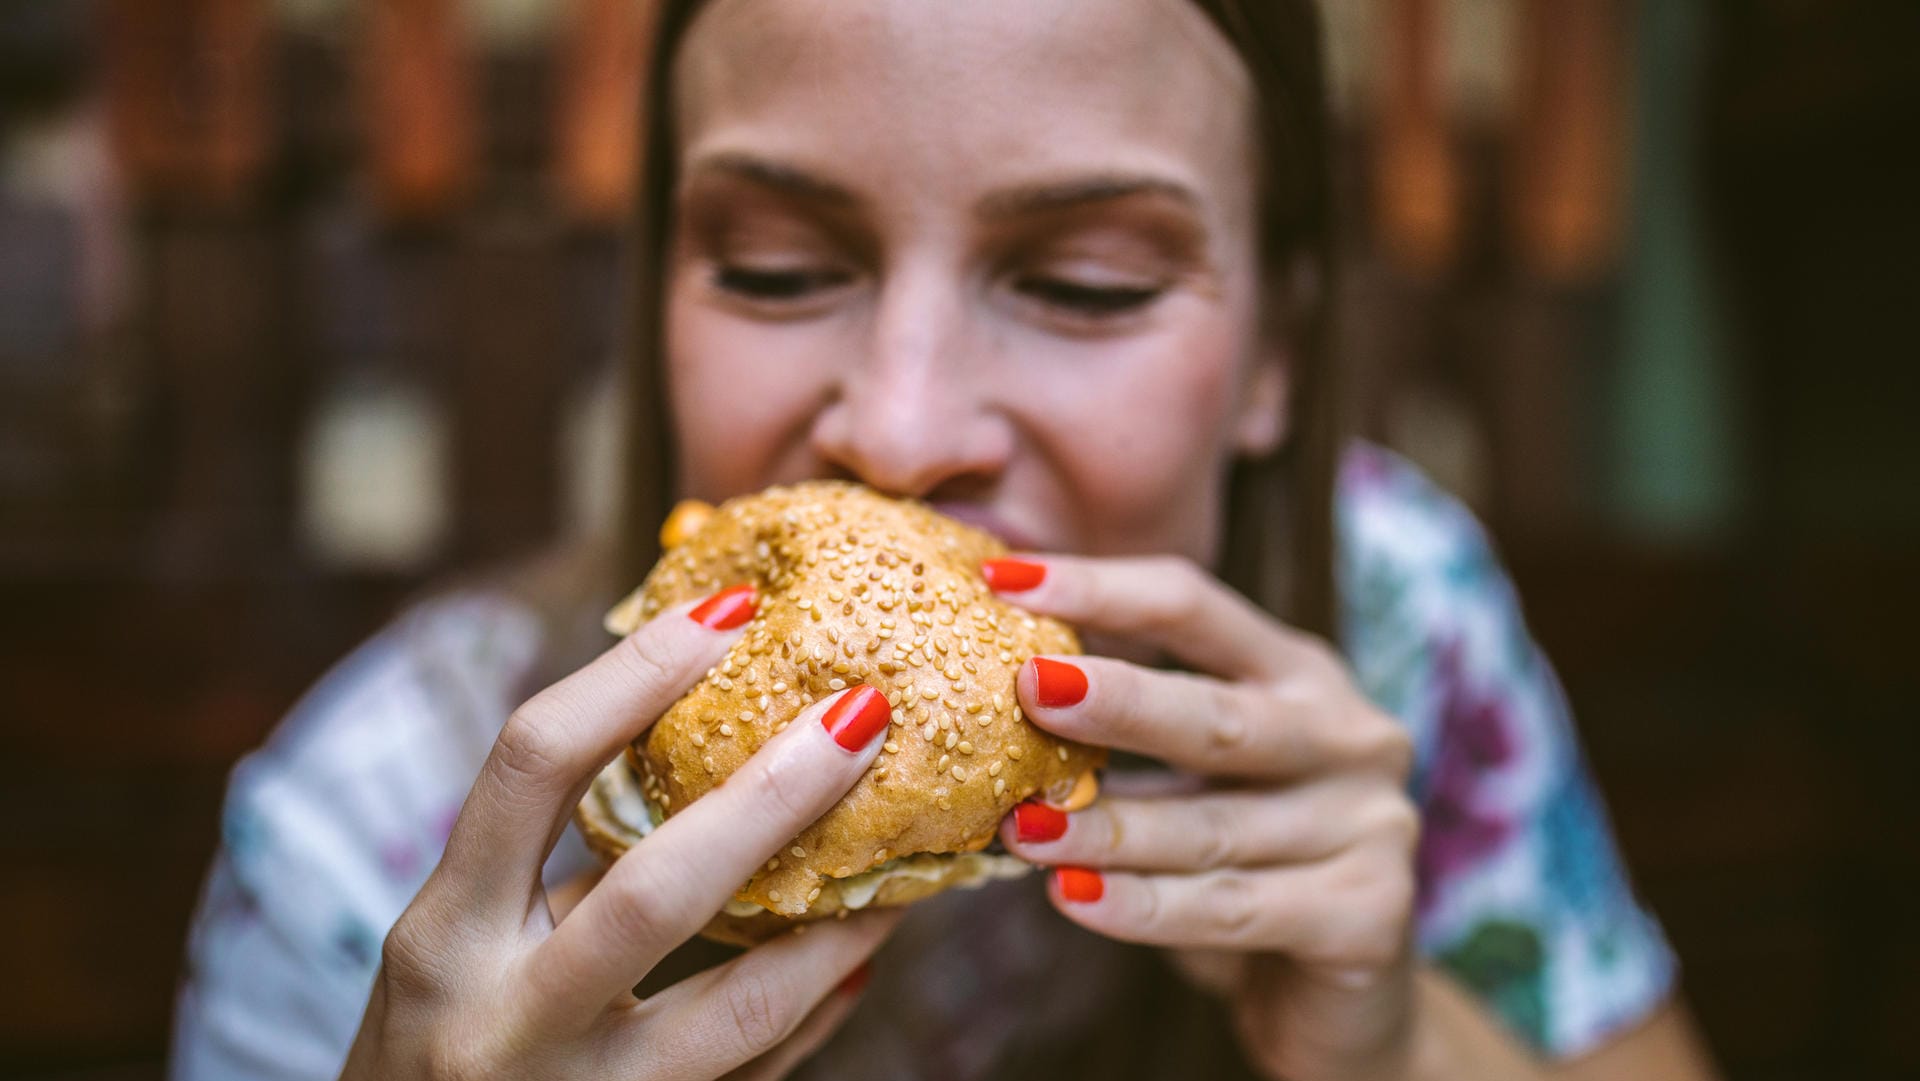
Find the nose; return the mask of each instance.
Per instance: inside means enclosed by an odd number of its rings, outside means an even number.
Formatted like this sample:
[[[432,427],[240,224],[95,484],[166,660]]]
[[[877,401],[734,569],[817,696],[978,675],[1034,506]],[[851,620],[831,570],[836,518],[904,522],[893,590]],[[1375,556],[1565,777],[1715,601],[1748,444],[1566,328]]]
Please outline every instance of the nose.
[[[811,435],[815,452],[832,467],[876,489],[893,495],[928,498],[939,492],[967,493],[994,480],[1006,467],[1013,450],[1012,432],[995,405],[987,336],[970,313],[961,288],[937,273],[898,274],[881,289],[864,332],[843,368],[834,399],[818,418]]]

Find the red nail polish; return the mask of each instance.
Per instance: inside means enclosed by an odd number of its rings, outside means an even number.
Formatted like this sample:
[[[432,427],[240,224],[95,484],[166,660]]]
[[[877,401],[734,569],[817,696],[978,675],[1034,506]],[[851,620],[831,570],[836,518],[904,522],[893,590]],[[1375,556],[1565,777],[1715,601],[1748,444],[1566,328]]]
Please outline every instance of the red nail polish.
[[[711,630],[724,631],[739,627],[751,619],[756,610],[755,588],[750,584],[740,584],[721,591],[706,599],[688,613],[690,618]]]
[[[1035,672],[1035,693],[1038,704],[1043,707],[1058,708],[1075,705],[1084,699],[1088,690],[1088,682],[1084,671],[1075,665],[1036,656],[1031,662]]]
[[[1053,873],[1055,884],[1061,896],[1066,900],[1079,903],[1088,903],[1100,900],[1104,892],[1102,875],[1096,870],[1077,867],[1059,867]]]
[[[866,986],[871,979],[872,971],[871,963],[863,961],[841,981],[836,990],[840,994],[850,996],[858,995]]]
[[[823,726],[843,749],[852,752],[860,751],[887,727],[890,717],[890,707],[885,696],[872,687],[863,685],[850,690],[831,706],[822,717]]]
[[[1066,813],[1059,809],[1035,800],[1029,800],[1016,806],[1014,813],[1017,837],[1022,842],[1032,843],[1053,841],[1061,837],[1067,829],[1068,821]]]
[[[1019,592],[1034,589],[1044,581],[1047,569],[1043,564],[1015,558],[998,558],[983,562],[981,566],[982,574],[990,588],[997,592]]]

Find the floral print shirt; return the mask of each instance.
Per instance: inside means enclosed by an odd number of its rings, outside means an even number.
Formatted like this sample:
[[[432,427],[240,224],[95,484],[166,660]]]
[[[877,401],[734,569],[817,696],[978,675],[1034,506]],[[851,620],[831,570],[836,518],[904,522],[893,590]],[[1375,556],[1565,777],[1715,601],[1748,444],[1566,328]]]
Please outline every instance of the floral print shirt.
[[[1416,932],[1421,954],[1448,971],[1516,1033],[1553,1057],[1580,1053],[1651,1013],[1671,992],[1676,966],[1656,922],[1635,902],[1579,750],[1564,697],[1548,665],[1526,632],[1516,598],[1472,516],[1403,461],[1380,449],[1357,445],[1346,458],[1336,496],[1346,653],[1363,691],[1409,727],[1418,751],[1412,786],[1423,816]],[[335,1077],[361,1018],[385,934],[438,858],[451,823],[505,716],[529,693],[546,632],[536,615],[499,595],[467,592],[417,606],[326,676],[265,745],[235,768],[225,808],[222,843],[193,923],[176,1019],[172,1072],[179,1079]],[[1079,931],[1048,912],[1036,879],[953,892],[916,907],[881,956],[857,1017],[806,1069],[807,1076],[969,1078],[995,1076],[1051,1037],[1098,1023],[1127,948]],[[549,886],[589,868],[593,860],[570,830],[546,865]],[[1053,984],[1071,972],[1072,994]]]

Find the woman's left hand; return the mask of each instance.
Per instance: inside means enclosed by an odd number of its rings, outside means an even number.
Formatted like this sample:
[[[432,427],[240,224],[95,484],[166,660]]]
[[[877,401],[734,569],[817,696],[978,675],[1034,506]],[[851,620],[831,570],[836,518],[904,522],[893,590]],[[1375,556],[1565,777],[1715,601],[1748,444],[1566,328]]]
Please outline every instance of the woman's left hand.
[[[1092,655],[1030,660],[1017,680],[1021,705],[1035,724],[1061,736],[1154,757],[1191,776],[1184,788],[1141,797],[1113,788],[1093,805],[1069,815],[1043,805],[1024,804],[1001,827],[1007,848],[1027,860],[1056,868],[1049,886],[1054,905],[1071,920],[1110,937],[1175,949],[1193,970],[1206,966],[1224,986],[1243,1043],[1256,1066],[1288,1081],[1369,1081],[1406,1075],[1412,1043],[1411,923],[1418,813],[1404,791],[1413,753],[1404,729],[1359,694],[1339,657],[1326,643],[1282,625],[1190,562],[1178,560],[1047,557],[988,566],[1003,595],[1028,610],[1163,651],[1201,674],[1165,671]],[[1033,578],[1020,564],[1044,566],[1039,584],[1014,592]]]

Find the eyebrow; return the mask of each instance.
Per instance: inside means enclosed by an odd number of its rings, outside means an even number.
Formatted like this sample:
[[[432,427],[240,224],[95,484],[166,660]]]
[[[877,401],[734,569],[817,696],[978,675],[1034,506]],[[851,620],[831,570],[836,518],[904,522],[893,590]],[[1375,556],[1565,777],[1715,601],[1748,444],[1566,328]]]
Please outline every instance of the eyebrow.
[[[1000,219],[1058,211],[1103,202],[1148,195],[1171,199],[1190,209],[1197,209],[1200,201],[1191,188],[1170,179],[1142,174],[1100,174],[1061,181],[1029,184],[990,193],[977,203],[976,212],[981,218]],[[721,152],[699,159],[691,165],[690,172],[720,172],[789,195],[837,207],[854,208],[865,201],[850,189],[790,165],[739,152]]]
[[[1057,182],[1031,184],[991,193],[979,202],[975,211],[983,218],[1004,218],[1051,212],[1139,196],[1157,196],[1170,199],[1190,209],[1198,209],[1199,199],[1189,187],[1172,180],[1149,175],[1119,174],[1103,174]]]
[[[782,193],[837,207],[856,207],[864,201],[849,189],[791,166],[750,155],[734,152],[722,152],[702,158],[692,164],[689,171],[694,173],[716,172],[736,177]]]

